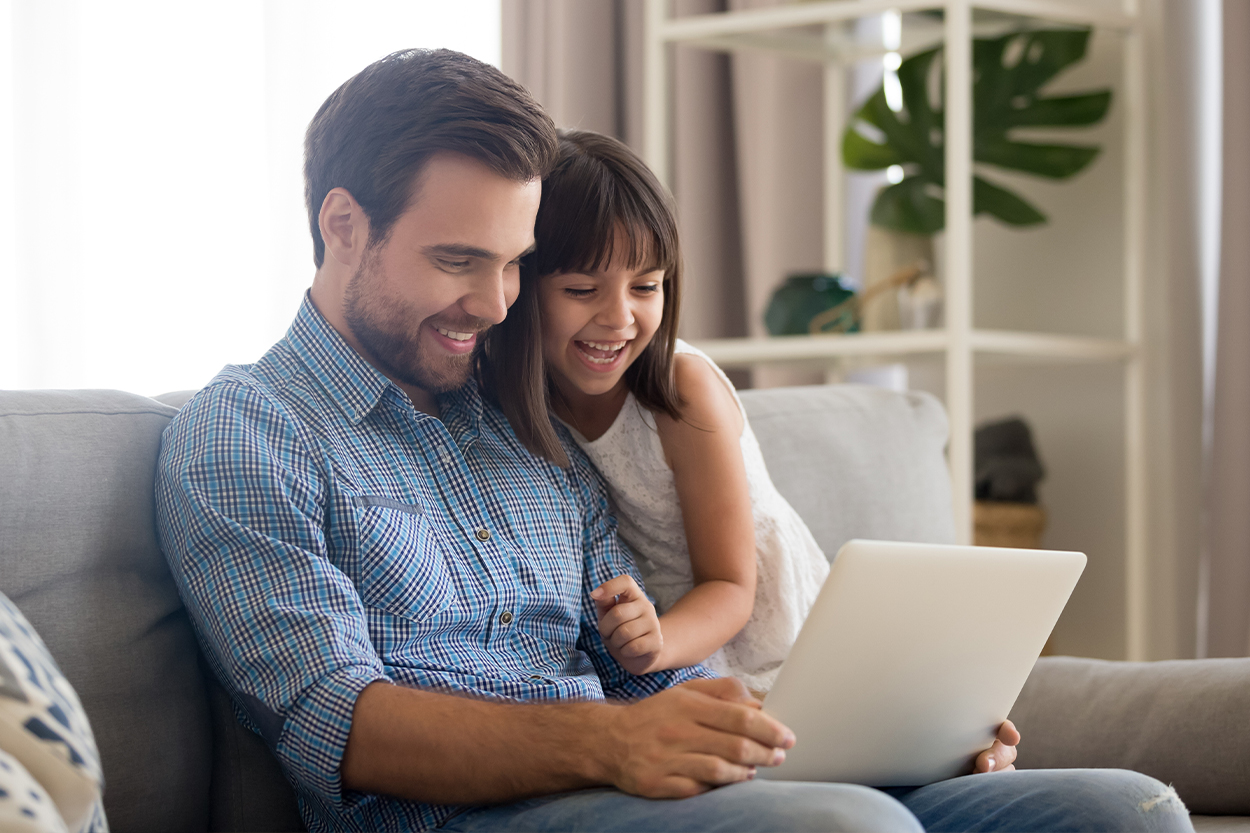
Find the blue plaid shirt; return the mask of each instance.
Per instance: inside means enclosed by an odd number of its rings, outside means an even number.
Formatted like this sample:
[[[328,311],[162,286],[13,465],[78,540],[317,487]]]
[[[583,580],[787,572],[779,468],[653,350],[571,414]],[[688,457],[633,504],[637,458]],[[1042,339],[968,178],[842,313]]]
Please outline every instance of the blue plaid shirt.
[[[212,667],[242,707],[240,718],[266,740],[294,782],[309,829],[404,830],[433,828],[461,808],[344,791],[339,773],[356,697],[370,683],[381,680],[424,689],[511,701],[633,699],[710,672],[700,667],[633,677],[611,658],[598,635],[590,589],[623,572],[641,582],[632,558],[617,537],[603,484],[572,441],[566,443],[573,465],[564,470],[528,453],[500,411],[484,402],[473,384],[439,397],[441,420],[417,411],[403,392],[349,347],[306,298],[287,336],[254,365],[227,367],[185,406],[164,434],[157,475],[157,518],[161,544]]]

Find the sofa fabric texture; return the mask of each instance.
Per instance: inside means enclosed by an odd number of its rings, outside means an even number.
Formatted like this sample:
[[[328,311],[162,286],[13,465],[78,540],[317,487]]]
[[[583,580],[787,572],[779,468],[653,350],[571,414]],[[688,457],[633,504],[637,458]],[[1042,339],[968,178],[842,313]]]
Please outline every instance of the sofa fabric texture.
[[[0,589],[19,607],[41,636],[81,699],[95,735],[104,772],[104,808],[112,830],[205,830],[208,814],[211,738],[208,704],[195,638],[155,539],[153,481],[161,433],[176,410],[145,397],[114,391],[3,392],[0,414]]]
[[[1041,657],[1010,714],[1024,738],[1019,750],[1021,768],[1116,767],[1136,770],[1173,786],[1193,814],[1250,815],[1250,659],[1219,659],[1152,662],[1116,662],[1060,657]]]
[[[154,536],[153,480],[161,433],[188,392],[152,399],[115,391],[0,391],[0,586],[36,628],[79,696],[94,730],[105,776],[104,804],[112,831],[298,830],[293,792],[262,741],[237,723],[229,696],[201,670],[198,647]],[[1250,813],[1249,660],[1136,664],[1045,657],[1040,660],[1012,714],[1025,733],[1021,766],[1116,766],[1136,768],[1174,784],[1195,813]],[[851,386],[745,391],[742,397],[776,485],[806,521],[829,557],[850,537],[946,542],[955,538],[943,450],[948,426],[941,406],[933,397]],[[1196,816],[1198,830],[1250,833],[1250,817]]]
[[[920,392],[898,393],[868,386],[840,385],[741,391],[740,395],[775,486],[805,521],[828,559],[832,560],[840,546],[852,537],[927,543],[954,543],[955,537],[949,477],[944,454],[949,429],[944,409],[932,395]]]

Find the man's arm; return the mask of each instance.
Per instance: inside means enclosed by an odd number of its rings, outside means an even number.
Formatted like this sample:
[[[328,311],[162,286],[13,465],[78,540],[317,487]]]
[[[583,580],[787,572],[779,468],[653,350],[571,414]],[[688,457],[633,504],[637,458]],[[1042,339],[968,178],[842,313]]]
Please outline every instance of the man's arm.
[[[362,603],[353,582],[327,559],[324,526],[325,484],[309,440],[298,425],[263,394],[240,382],[217,383],[204,390],[180,413],[163,438],[156,487],[158,534],[174,578],[211,663],[286,769],[302,788],[335,805],[343,801],[338,764],[349,733],[353,707],[361,690],[374,681],[389,679],[370,639]]]
[[[366,687],[357,701],[341,773],[346,788],[436,803],[495,803],[593,786],[610,785],[629,793],[655,798],[685,797],[753,777],[755,766],[779,765],[794,739],[791,732],[764,712],[737,679],[695,680],[629,705],[603,703],[511,704],[474,700],[379,683]]]

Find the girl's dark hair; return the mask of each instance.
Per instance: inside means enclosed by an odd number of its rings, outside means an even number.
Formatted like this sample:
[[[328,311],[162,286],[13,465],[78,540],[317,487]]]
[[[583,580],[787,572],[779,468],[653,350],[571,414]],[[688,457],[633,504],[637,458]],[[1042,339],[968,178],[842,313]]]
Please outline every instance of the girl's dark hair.
[[[569,463],[551,423],[550,401],[557,392],[547,376],[542,354],[541,315],[538,300],[538,279],[557,273],[588,271],[606,267],[615,255],[624,254],[627,268],[664,270],[662,320],[649,345],[625,373],[626,384],[642,406],[679,418],[681,403],[673,381],[672,366],[680,308],[682,263],[674,202],[642,160],[620,140],[589,131],[560,131],[558,161],[542,183],[542,196],[535,227],[536,250],[522,265],[520,294],[504,321],[488,330],[478,357],[477,374],[484,391],[505,413],[521,441],[534,453],[563,466]],[[619,229],[629,250],[614,253]]]

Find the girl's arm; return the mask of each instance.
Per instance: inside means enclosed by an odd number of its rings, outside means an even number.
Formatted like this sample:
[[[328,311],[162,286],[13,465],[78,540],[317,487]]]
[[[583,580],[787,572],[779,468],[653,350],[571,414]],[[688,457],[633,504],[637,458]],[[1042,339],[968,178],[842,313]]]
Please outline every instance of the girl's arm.
[[[694,586],[661,617],[662,647],[651,671],[680,667],[703,661],[739,632],[749,619],[755,599],[756,557],[754,522],[740,439],[745,423],[733,394],[708,362],[695,355],[679,354],[674,357],[675,382],[683,403],[683,419],[677,420],[657,413],[656,424],[668,463],[674,474],[693,572]]]

